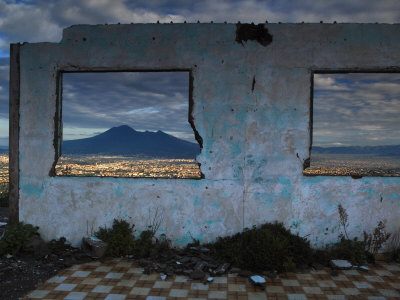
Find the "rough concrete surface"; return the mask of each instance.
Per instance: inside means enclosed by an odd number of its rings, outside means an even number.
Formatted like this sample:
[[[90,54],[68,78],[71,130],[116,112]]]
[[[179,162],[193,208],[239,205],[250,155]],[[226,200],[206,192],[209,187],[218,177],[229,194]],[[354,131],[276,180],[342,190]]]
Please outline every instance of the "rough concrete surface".
[[[19,219],[40,226],[41,234],[46,240],[63,236],[77,245],[88,229],[111,224],[114,218],[124,218],[133,222],[139,230],[146,228],[157,208],[165,210],[165,220],[158,233],[164,233],[177,245],[184,245],[194,238],[204,242],[240,231],[244,228],[270,221],[280,221],[302,236],[306,236],[315,247],[336,241],[340,231],[337,207],[340,203],[348,212],[350,224],[348,230],[349,236],[361,236],[363,230],[371,231],[380,220],[386,220],[389,232],[400,226],[400,178],[368,177],[361,178],[321,176],[308,178],[302,174],[303,162],[309,157],[311,77],[314,71],[400,71],[400,24],[264,24],[267,33],[258,27],[255,33],[241,33],[238,41],[236,24],[135,24],[131,25],[79,25],[65,29],[60,43],[44,43],[24,44],[20,46],[19,167]],[[55,120],[58,97],[57,80],[60,71],[112,71],[168,70],[188,70],[193,78],[192,101],[193,123],[203,141],[203,149],[197,159],[205,178],[200,180],[108,178],[67,178],[49,176],[55,158],[54,137],[58,129]]]

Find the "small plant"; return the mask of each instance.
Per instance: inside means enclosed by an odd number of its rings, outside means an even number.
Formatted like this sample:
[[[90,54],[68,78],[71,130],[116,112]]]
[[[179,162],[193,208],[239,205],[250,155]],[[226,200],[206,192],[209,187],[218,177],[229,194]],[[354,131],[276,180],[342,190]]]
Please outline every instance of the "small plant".
[[[160,210],[159,207],[157,207],[154,214],[152,218],[150,217],[151,213],[150,209],[149,212],[149,219],[151,219],[151,223],[148,226],[149,229],[152,233],[154,238],[159,228],[163,222],[164,220],[164,210]]]
[[[364,231],[363,233],[364,237],[364,242],[366,251],[374,255],[381,249],[383,244],[390,238],[390,233],[385,232],[385,226],[384,222],[380,221],[379,221],[377,226],[374,230],[372,234],[368,234]]]
[[[356,238],[350,239],[347,232],[348,222],[348,215],[345,209],[339,203],[338,207],[339,217],[339,222],[343,229],[343,232],[339,235],[340,241],[334,244],[328,248],[329,255],[333,258],[349,260],[352,264],[357,265],[363,264],[367,260],[373,263],[374,259],[374,256],[381,248],[384,243],[389,239],[390,235],[385,230],[385,226],[384,222],[380,221],[372,233],[369,234],[363,231],[364,240],[360,241]]]
[[[108,244],[106,255],[117,257],[133,254],[135,246],[134,229],[134,225],[130,225],[127,221],[114,219],[113,223],[112,228],[100,227],[98,231],[94,235]]]
[[[14,224],[9,224],[5,227],[5,231],[3,235],[0,240],[0,256],[7,254],[11,254],[15,255],[19,253],[25,243],[34,235],[40,236],[39,232],[38,234],[39,227],[30,224],[26,224],[21,222]]]
[[[392,254],[393,260],[399,263],[400,263],[400,228],[399,228],[392,234],[389,243],[389,249]]]
[[[312,254],[312,250],[307,240],[296,235],[294,235],[281,224],[282,223],[266,223],[257,228],[255,225],[252,229],[246,229],[242,232],[229,237],[218,238],[216,242],[205,246],[211,249],[211,254],[216,257],[228,261],[234,265],[243,268],[256,271],[266,270],[289,271],[293,270],[298,265],[309,264]]]
[[[341,236],[340,242],[336,243],[329,247],[328,251],[330,255],[329,256],[333,259],[344,259],[350,261],[354,265],[362,265],[367,259],[367,252],[365,251],[365,247],[364,243],[356,238],[352,239],[347,239]]]
[[[343,205],[339,204],[338,207],[340,221],[340,225],[342,226],[344,234],[343,232],[340,236],[340,238],[344,238],[349,239],[346,228],[347,228],[348,224],[348,215],[346,211],[342,206]]]
[[[146,230],[141,232],[139,239],[137,240],[136,247],[136,254],[141,257],[146,257],[150,255],[150,252],[152,248],[154,234],[152,230]]]

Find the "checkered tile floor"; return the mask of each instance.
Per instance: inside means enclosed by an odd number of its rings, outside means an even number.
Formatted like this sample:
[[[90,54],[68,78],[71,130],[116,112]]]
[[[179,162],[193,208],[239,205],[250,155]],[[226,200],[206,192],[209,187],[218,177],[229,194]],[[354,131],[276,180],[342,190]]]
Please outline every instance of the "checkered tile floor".
[[[36,290],[29,293],[24,299],[105,299],[109,300],[130,299],[146,299],[150,300],[161,299],[260,299],[367,299],[375,300],[382,299],[400,299],[400,265],[395,263],[388,264],[382,263],[371,267],[367,273],[356,269],[339,271],[337,276],[330,276],[331,269],[316,271],[305,271],[301,273],[288,273],[275,279],[266,278],[267,282],[265,292],[254,286],[247,279],[230,274],[220,277],[214,277],[213,282],[207,284],[197,281],[191,281],[185,276],[171,276],[161,281],[160,274],[154,273],[150,275],[143,274],[143,270],[135,262],[123,259],[115,259],[104,262],[93,262],[74,266],[61,272],[56,276],[50,279]]]

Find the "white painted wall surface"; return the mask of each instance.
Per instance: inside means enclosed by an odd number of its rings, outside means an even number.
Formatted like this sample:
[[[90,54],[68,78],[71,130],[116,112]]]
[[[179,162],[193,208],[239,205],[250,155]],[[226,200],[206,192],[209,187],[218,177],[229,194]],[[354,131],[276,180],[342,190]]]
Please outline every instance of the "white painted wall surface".
[[[164,233],[178,246],[192,241],[192,237],[204,242],[212,241],[219,236],[231,235],[247,227],[277,220],[309,239],[315,248],[336,241],[340,232],[337,207],[340,203],[347,211],[350,223],[349,236],[361,236],[363,230],[371,231],[380,220],[385,220],[389,231],[400,227],[400,178],[366,177],[356,180],[349,177],[306,177],[302,175],[303,160],[309,157],[310,130],[309,126],[310,112],[311,70],[385,70],[400,67],[400,25],[370,24],[264,24],[273,37],[272,43],[264,47],[254,40],[241,44],[235,41],[236,24],[135,24],[121,25],[75,26],[65,29],[61,43],[25,44],[21,46],[21,79],[20,134],[19,139],[20,183],[19,220],[39,226],[41,235],[46,239],[66,237],[76,245],[87,232],[87,227],[110,226],[114,218],[123,218],[135,224],[138,230],[146,229],[156,208],[164,209],[166,218],[158,233]],[[48,176],[54,160],[53,140],[55,127],[57,71],[138,70],[150,70],[183,69],[192,71],[193,79],[194,123],[203,141],[202,153],[198,157],[205,180],[110,178],[69,178]],[[253,76],[256,82],[252,91]]]

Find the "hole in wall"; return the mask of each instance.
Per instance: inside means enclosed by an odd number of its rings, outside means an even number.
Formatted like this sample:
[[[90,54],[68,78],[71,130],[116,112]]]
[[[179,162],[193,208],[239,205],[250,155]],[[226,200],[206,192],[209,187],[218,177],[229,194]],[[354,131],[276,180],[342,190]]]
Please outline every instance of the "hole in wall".
[[[310,164],[303,172],[304,175],[321,175],[350,176],[354,178],[360,178],[364,176],[400,176],[400,107],[400,73],[321,73],[315,72],[313,76],[312,107],[312,134],[311,138],[312,142]]]
[[[56,120],[63,138],[55,139],[55,144],[61,144],[60,154],[54,168],[55,176],[164,178],[201,179],[202,175],[196,158],[202,148],[197,141],[201,138],[195,129],[191,115],[191,75],[189,71],[177,71],[175,72],[97,72],[61,73],[62,89],[60,95],[59,116]],[[189,124],[188,115],[191,120]]]

